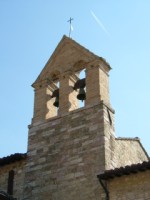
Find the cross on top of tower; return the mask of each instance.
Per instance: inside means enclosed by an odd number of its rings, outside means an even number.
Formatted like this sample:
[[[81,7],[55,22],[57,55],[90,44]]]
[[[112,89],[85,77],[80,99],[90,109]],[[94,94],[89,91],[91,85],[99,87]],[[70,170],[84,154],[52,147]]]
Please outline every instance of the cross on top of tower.
[[[70,18],[67,22],[71,23],[70,24],[69,33],[69,38],[71,35],[71,31],[73,31],[72,20],[74,19],[70,17]]]

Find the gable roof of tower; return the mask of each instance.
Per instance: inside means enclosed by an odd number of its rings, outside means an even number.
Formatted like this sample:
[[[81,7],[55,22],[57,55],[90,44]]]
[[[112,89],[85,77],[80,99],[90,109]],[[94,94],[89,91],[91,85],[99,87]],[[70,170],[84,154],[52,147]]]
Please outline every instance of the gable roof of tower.
[[[51,80],[52,75],[56,75],[72,70],[76,71],[80,71],[80,65],[83,65],[94,62],[100,62],[103,67],[105,67],[106,71],[109,71],[111,68],[109,64],[107,63],[105,59],[96,55],[75,41],[68,37],[64,35],[59,43],[43,69],[32,86],[34,87],[35,84],[42,81],[50,78]]]

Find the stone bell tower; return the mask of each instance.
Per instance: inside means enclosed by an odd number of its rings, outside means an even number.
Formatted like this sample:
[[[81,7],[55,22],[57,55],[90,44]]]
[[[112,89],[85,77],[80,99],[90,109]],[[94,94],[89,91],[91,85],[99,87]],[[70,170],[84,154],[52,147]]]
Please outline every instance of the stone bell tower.
[[[28,150],[28,159],[25,177],[24,199],[37,200],[89,200],[99,199],[100,193],[100,189],[97,174],[111,167],[110,154],[110,138],[114,138],[114,123],[113,116],[114,112],[110,105],[109,94],[109,75],[110,65],[102,58],[95,55],[68,37],[64,36],[60,42],[37,79],[32,85],[35,91],[34,106],[34,113],[31,125],[29,127]],[[85,106],[81,108],[77,96],[82,88],[82,97],[85,102]],[[85,68],[85,79],[79,79],[79,73]]]

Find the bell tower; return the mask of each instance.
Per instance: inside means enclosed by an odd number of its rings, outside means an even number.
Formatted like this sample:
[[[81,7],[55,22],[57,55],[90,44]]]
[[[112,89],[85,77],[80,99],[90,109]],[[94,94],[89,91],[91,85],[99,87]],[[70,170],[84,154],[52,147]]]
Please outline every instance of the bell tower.
[[[44,199],[49,200],[92,200],[99,199],[100,193],[99,182],[96,175],[111,167],[110,139],[114,138],[114,110],[110,107],[109,90],[109,74],[110,66],[103,58],[96,55],[66,36],[63,37],[38,77],[36,81],[32,85],[35,93],[34,102],[34,112],[31,125],[29,126],[28,149],[27,156],[29,160],[26,170],[25,178],[24,199],[36,200],[40,200]],[[79,72],[85,68],[85,78],[79,79]],[[85,101],[84,107],[80,108],[80,100]]]

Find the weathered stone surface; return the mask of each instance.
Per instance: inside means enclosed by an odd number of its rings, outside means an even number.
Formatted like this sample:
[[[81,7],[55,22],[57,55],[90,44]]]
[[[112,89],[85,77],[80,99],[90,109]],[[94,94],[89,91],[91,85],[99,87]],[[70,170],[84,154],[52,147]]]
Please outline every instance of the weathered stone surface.
[[[129,200],[127,199],[135,200],[133,199],[140,200],[145,200],[150,198],[150,186],[149,182],[150,178],[150,171],[148,170],[149,171],[139,172],[136,174],[132,174],[120,177],[121,178],[114,178],[113,180],[109,180],[108,183],[108,185],[110,197],[111,200]]]
[[[33,85],[35,89],[34,112],[32,122],[29,128],[27,158],[26,162],[6,165],[5,167],[0,168],[0,188],[6,192],[8,175],[9,170],[15,169],[15,181],[14,194],[17,199],[24,200],[92,200],[106,199],[104,191],[100,185],[96,176],[107,169],[112,169],[116,167],[124,166],[128,164],[141,162],[149,159],[145,151],[137,139],[116,139],[114,132],[114,110],[110,107],[109,92],[109,78],[108,74],[110,67],[108,63],[102,58],[95,55],[69,38],[65,37],[61,41],[39,76]],[[79,70],[86,69],[86,99],[84,108],[79,108],[79,103],[76,97],[77,93],[73,88],[75,83],[78,79]],[[122,188],[124,180],[121,186],[116,180],[117,194],[114,185],[109,184],[110,189],[114,192],[111,197],[114,199],[126,200],[123,196],[114,196],[121,194]],[[55,99],[51,97],[54,90],[58,87],[57,83],[60,83],[59,90],[59,109],[53,106]],[[137,198],[133,195],[128,195],[132,200]],[[145,197],[149,195],[145,189],[144,193]],[[144,196],[140,196],[139,200]]]
[[[7,165],[3,167],[0,167],[0,190],[5,192],[7,193],[8,180],[9,172],[13,169],[15,173],[14,176],[13,192],[13,196],[16,197],[17,197],[18,200],[22,200],[23,198],[24,179],[25,173],[25,169],[26,161],[19,161],[17,162],[16,162],[12,164]]]
[[[58,119],[50,120],[39,126],[39,128],[33,134],[32,127],[34,130],[34,125],[30,127],[29,133],[28,156],[28,162],[32,163],[32,165],[28,165],[26,169],[26,175],[25,192],[27,187],[29,187],[28,183],[30,183],[31,190],[30,199],[36,199],[36,196],[43,198],[41,189],[46,187],[47,195],[51,196],[52,199],[75,199],[78,195],[78,199],[91,199],[91,195],[96,199],[101,194],[95,189],[99,187],[97,179],[97,174],[105,169],[104,144],[103,131],[99,131],[103,127],[102,114],[105,107],[103,105],[91,108],[70,112],[68,116],[58,117]],[[27,189],[28,194],[23,194],[26,199],[30,192]],[[95,116],[93,122],[93,116],[91,119],[91,115]],[[65,196],[69,193],[69,197]],[[91,130],[92,125],[94,128]],[[32,134],[30,136],[30,130]],[[47,150],[43,150],[47,147]],[[40,188],[38,191],[37,188]]]

